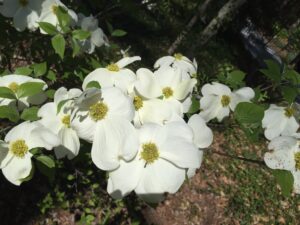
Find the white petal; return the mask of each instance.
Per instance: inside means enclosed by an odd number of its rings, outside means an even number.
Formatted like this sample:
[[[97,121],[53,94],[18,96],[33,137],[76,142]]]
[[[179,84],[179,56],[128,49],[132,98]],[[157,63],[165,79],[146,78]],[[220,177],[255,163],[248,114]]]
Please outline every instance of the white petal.
[[[59,138],[60,136],[62,146],[55,148],[55,153],[58,159],[61,158],[62,158],[67,155],[68,159],[72,159],[76,156],[77,156],[79,152],[80,146],[79,138],[76,132],[71,128],[66,128],[61,129],[59,133]]]
[[[117,169],[109,173],[109,177],[107,187],[107,191],[112,197],[116,199],[120,199],[127,195],[133,190],[135,189],[139,181],[144,165],[141,160],[133,160],[129,162],[126,162],[122,160],[120,162],[120,167]]]
[[[300,194],[300,171],[292,171],[292,173],[294,180],[294,192],[298,194]]]
[[[194,142],[198,148],[205,148],[209,147],[212,143],[213,139],[213,135],[212,131],[206,124],[204,120],[200,115],[196,114],[195,114],[189,119],[188,124],[192,129],[194,134]]]
[[[13,17],[17,11],[19,9],[20,5],[18,2],[18,0],[4,0],[3,3],[3,4],[0,9],[0,13],[4,16],[7,17]]]
[[[197,82],[197,80],[193,78],[194,79],[185,80],[180,83],[175,90],[174,95],[178,100],[182,100],[187,97],[188,94],[192,92],[193,89]]]
[[[61,142],[59,138],[59,137],[45,127],[38,123],[39,122],[33,122],[37,124],[36,128],[35,128],[31,131],[30,136],[26,141],[28,144],[28,146],[31,150],[31,148],[42,147],[48,150],[50,150],[54,147],[60,146]]]
[[[108,71],[106,68],[100,68],[95,70],[86,76],[83,82],[82,87],[83,90],[86,90],[86,86],[92,81],[95,81],[99,83],[101,87],[102,88],[109,87],[113,87],[113,72]]]
[[[173,163],[179,167],[184,168],[196,168],[200,167],[199,158],[199,151],[196,147],[192,142],[193,134],[191,128],[185,124],[180,122],[174,122],[166,124],[165,127],[167,134],[167,138],[162,146],[159,146],[160,153],[160,157],[165,159]]]
[[[13,157],[13,158],[7,165],[7,166],[2,169],[3,174],[6,178],[8,180],[15,185],[19,185],[23,182],[21,180],[29,176],[32,168],[32,164],[31,160],[32,154],[28,153],[24,156],[24,158]]]
[[[103,88],[102,91],[102,95],[103,101],[106,105],[107,103],[108,110],[107,117],[122,117],[127,120],[131,122],[134,117],[135,109],[131,98],[125,95],[120,89],[116,88]]]
[[[155,81],[154,75],[150,70],[143,68],[142,68],[137,71],[137,80],[135,83],[135,87],[138,93],[142,96],[149,99],[156,98],[162,95],[161,89],[159,85],[156,80]]]
[[[181,80],[181,76],[180,71],[175,69],[171,67],[161,67],[160,69],[154,72],[156,81],[158,82],[161,88],[162,89],[166,87],[169,87],[173,89],[173,92],[177,86],[178,87],[179,84]]]
[[[0,169],[1,169],[6,166],[13,157],[13,155],[9,152],[9,148],[8,144],[7,144],[4,142],[0,141]]]
[[[78,112],[76,117],[72,120],[72,127],[77,133],[80,138],[89,142],[92,142],[94,138],[94,135],[97,123],[90,118],[88,114],[88,112],[82,112],[84,113]]]
[[[111,120],[106,120],[102,122],[98,122],[97,124],[92,150],[91,156],[93,161],[97,167],[103,170],[113,170],[118,167],[120,162],[120,158],[127,160],[131,160],[136,154],[138,150],[138,139],[134,128],[128,121],[121,119],[115,118]]]
[[[31,12],[29,8],[27,7],[20,7],[14,16],[13,20],[15,28],[19,31],[24,31],[27,26],[27,18]]]
[[[5,142],[16,141],[14,140],[22,139],[27,140],[30,136],[31,131],[36,127],[36,126],[31,123],[27,121],[28,122],[24,122],[14,127],[9,131],[5,137]]]
[[[202,87],[201,91],[203,96],[210,95],[217,95],[221,96],[224,95],[228,95],[228,97],[231,93],[231,92],[230,88],[223,84],[217,83],[218,82],[214,82],[211,84],[206,84]]]
[[[253,97],[254,99],[255,93],[252,88],[246,87],[245,87],[236,91],[231,94],[230,108],[234,111],[237,104],[239,104],[241,102],[249,102]]]
[[[139,56],[135,56],[133,57],[125,57],[120,60],[115,64],[117,64],[119,68],[123,68],[132,63],[136,61],[140,61],[141,59],[141,57]]]
[[[163,126],[157,124],[151,123],[145,123],[139,130],[139,140],[141,144],[147,143],[151,142],[156,144],[158,148],[163,145],[166,139],[167,132],[166,129],[163,128]]]
[[[136,79],[136,77],[134,73],[131,70],[127,69],[121,69],[120,71],[113,74],[114,78],[114,86],[115,86],[119,88],[125,93],[127,93],[128,90],[133,84]]]
[[[175,60],[176,59],[172,56],[165,56],[160,58],[155,62],[154,67],[154,68],[158,68],[164,66],[170,66]]]
[[[40,108],[38,112],[38,116],[41,117],[41,120],[39,120],[40,123],[52,131],[53,133],[58,134],[58,133],[62,126],[61,118],[57,114],[57,108],[56,104],[52,102],[53,103],[48,103],[44,105]]]

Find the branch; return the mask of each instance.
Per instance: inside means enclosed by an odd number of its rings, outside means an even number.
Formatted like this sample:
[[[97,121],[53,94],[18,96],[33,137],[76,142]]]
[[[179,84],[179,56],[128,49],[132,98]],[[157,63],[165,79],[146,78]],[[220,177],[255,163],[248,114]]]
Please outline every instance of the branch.
[[[199,5],[196,13],[189,22],[186,26],[184,30],[178,35],[176,39],[169,48],[168,50],[168,54],[171,55],[173,55],[175,51],[181,43],[185,37],[186,35],[191,29],[195,24],[200,16],[205,12],[208,6],[213,0],[206,0],[204,3]]]

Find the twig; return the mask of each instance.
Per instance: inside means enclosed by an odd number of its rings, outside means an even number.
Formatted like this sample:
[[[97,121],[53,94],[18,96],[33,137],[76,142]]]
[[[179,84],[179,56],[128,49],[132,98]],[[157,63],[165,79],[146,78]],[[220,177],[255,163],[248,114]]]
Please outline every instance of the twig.
[[[266,165],[264,161],[259,160],[255,160],[242,157],[238,156],[231,155],[217,151],[213,149],[207,149],[210,150],[211,153],[216,154],[222,156],[228,157],[229,158],[241,160],[247,162],[253,163],[258,165],[263,166],[265,167]]]

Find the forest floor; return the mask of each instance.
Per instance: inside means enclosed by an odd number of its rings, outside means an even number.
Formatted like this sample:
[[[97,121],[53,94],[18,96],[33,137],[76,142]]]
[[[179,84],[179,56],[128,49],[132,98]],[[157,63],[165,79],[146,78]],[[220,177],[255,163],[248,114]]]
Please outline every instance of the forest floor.
[[[64,209],[56,207],[47,212],[45,215],[31,221],[27,224],[60,224],[64,225],[81,224],[131,224],[135,225],[144,224],[167,225],[193,225],[234,224],[238,225],[247,224],[299,224],[300,214],[300,198],[294,195],[288,198],[283,197],[270,169],[259,163],[266,149],[266,144],[262,143],[250,143],[239,129],[225,129],[219,128],[214,130],[214,142],[210,150],[206,150],[201,168],[194,177],[183,185],[179,192],[173,195],[168,195],[166,200],[158,205],[153,207],[137,201],[126,200],[123,202],[112,203],[107,194],[103,193],[98,197],[108,199],[104,205],[92,207],[93,211],[88,213],[93,216],[77,217],[76,210]],[[229,156],[237,156],[258,161],[258,163],[241,160]],[[135,199],[132,195],[128,199]],[[88,205],[86,202],[81,205]]]

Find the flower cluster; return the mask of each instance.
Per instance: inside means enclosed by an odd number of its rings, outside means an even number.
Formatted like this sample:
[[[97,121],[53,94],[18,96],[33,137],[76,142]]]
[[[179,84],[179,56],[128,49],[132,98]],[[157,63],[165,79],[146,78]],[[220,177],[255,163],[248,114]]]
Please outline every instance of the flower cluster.
[[[192,115],[186,123],[184,118],[191,104],[190,98],[197,81],[192,77],[191,68],[196,72],[195,64],[188,60],[181,64],[181,58],[176,57],[174,63],[160,64],[159,68],[154,71],[144,68],[138,69],[136,73],[125,67],[130,64],[142,58],[136,56],[124,58],[103,68],[98,68],[86,76],[82,85],[82,90],[76,88],[68,90],[62,86],[55,92],[54,101],[42,105],[37,114],[40,120],[32,122],[23,122],[12,129],[1,143],[1,152],[0,156],[1,168],[5,177],[15,185],[19,185],[29,176],[32,169],[31,157],[35,148],[54,149],[55,155],[58,159],[66,157],[72,159],[77,156],[80,150],[80,139],[91,143],[91,158],[94,164],[100,169],[109,172],[107,191],[115,198],[121,198],[133,191],[146,200],[152,202],[160,201],[164,197],[164,193],[176,193],[187,177],[191,177],[200,166],[203,153],[201,149],[206,148],[212,143],[213,133],[199,114]],[[15,94],[14,98],[0,98],[0,104],[14,107],[20,111],[32,104],[41,104],[45,99],[43,91],[48,87],[42,80],[20,75],[7,75],[0,78],[0,86],[8,93]],[[41,85],[40,90],[28,97],[19,97],[21,85],[35,83]],[[186,69],[186,63],[190,63],[190,68]],[[37,103],[32,100],[40,100]]]
[[[293,106],[285,107],[278,106],[273,104],[264,112],[264,117],[262,121],[262,125],[265,130],[265,136],[270,142],[268,147],[271,152],[265,153],[264,160],[267,166],[272,169],[277,169],[290,171],[292,173],[294,180],[294,190],[296,193],[300,193],[300,155],[299,140],[300,136],[297,132],[299,128],[299,124],[295,117],[296,111]]]
[[[69,9],[59,0],[3,0],[2,6],[0,6],[0,13],[4,16],[9,18],[13,18],[13,26],[19,31],[24,31],[26,28],[32,31],[39,29],[42,34],[47,34],[47,31],[42,28],[39,23],[41,22],[49,24],[55,27],[59,31],[63,31],[59,19],[59,13],[61,9],[68,14],[70,20],[69,23],[71,27],[75,28],[80,29],[90,34],[88,39],[80,40],[79,39],[78,43],[82,50],[90,54],[94,52],[95,47],[99,47],[103,45],[108,45],[108,41],[106,36],[103,32],[101,28],[98,27],[98,20],[91,16],[87,17],[80,13],[77,15],[73,10]]]

